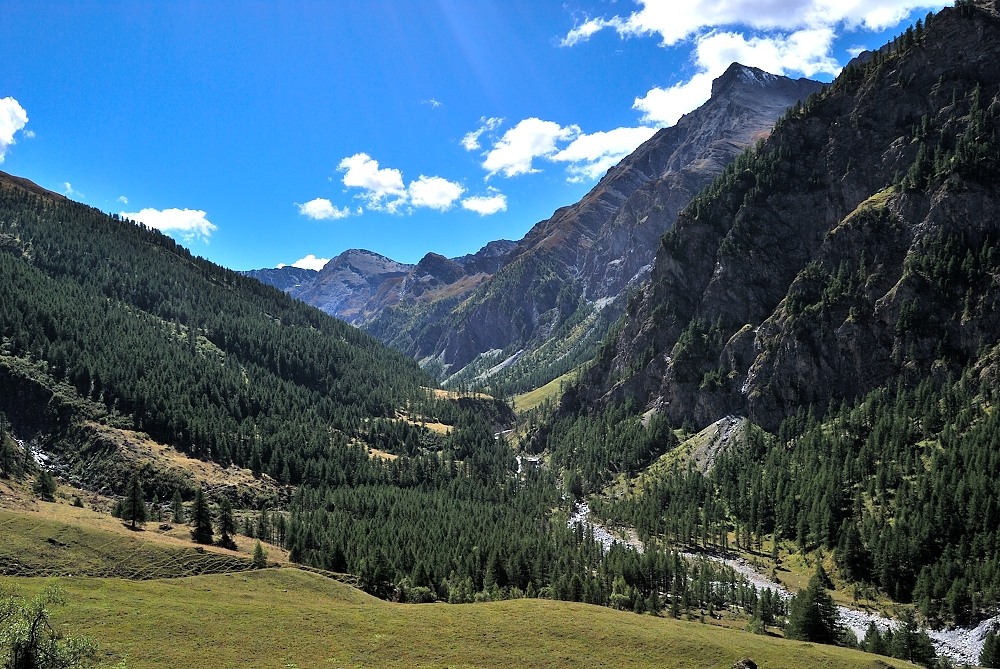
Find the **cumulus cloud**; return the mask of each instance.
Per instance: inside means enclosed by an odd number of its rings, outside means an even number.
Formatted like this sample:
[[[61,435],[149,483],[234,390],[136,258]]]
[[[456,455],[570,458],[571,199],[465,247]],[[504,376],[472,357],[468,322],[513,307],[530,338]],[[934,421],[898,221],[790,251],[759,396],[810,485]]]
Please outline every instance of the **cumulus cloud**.
[[[595,179],[599,177],[633,151],[656,132],[656,127],[622,127],[612,130],[579,135],[563,149],[551,156],[551,161],[571,163],[567,168],[570,182],[578,182]]]
[[[939,8],[951,3],[932,0],[869,0],[865,2],[830,0],[691,0],[682,4],[670,0],[636,0],[641,8],[625,16],[592,18],[572,29],[560,42],[565,46],[572,46],[584,41],[605,28],[612,28],[622,37],[657,35],[664,46],[670,46],[706,30],[735,25],[745,26],[755,30],[795,32],[800,30],[842,26],[879,31],[895,26],[915,10]]]
[[[67,181],[63,183],[63,190],[64,194],[68,197],[85,198],[86,196],[82,193],[74,189],[71,183]]]
[[[492,215],[507,210],[507,201],[506,196],[498,191],[494,187],[488,190],[492,194],[485,196],[472,196],[462,200],[461,205],[464,209],[474,212],[482,216]]]
[[[0,164],[4,161],[7,149],[15,143],[15,134],[23,129],[28,122],[27,112],[13,96],[0,99]],[[33,136],[33,132],[29,135],[30,131],[24,131],[25,136]]]
[[[119,203],[127,205],[128,203],[128,199],[125,195],[121,195],[116,199]]]
[[[812,77],[819,75],[835,76],[842,66],[832,55],[834,39],[843,28],[880,31],[897,25],[915,10],[940,8],[948,3],[937,0],[871,0],[867,2],[828,0],[692,0],[683,4],[667,0],[637,0],[638,9],[626,15],[590,18],[569,31],[560,44],[571,48],[605,29],[613,29],[621,38],[657,36],[663,46],[672,46],[684,41],[693,41],[695,73],[689,78],[668,87],[655,87],[635,99],[633,107],[642,113],[642,123],[672,125],[684,114],[696,108],[710,96],[712,81],[734,61],[760,68],[771,73]]]
[[[341,160],[337,170],[344,172],[343,183],[350,188],[358,188],[365,191],[362,197],[371,209],[394,211],[405,202],[407,191],[403,183],[402,173],[398,169],[380,168],[378,162],[365,153],[359,153]]]
[[[297,204],[299,210],[299,214],[308,218],[315,220],[336,220],[348,217],[350,214],[349,208],[337,208],[329,199],[323,198],[316,198],[303,204]]]
[[[291,264],[292,267],[304,269],[308,269],[317,271],[321,269],[329,262],[330,258],[318,258],[313,254],[309,254]],[[277,265],[278,269],[289,266],[283,262]]]
[[[437,176],[429,176],[420,175],[417,180],[410,183],[408,188],[409,202],[414,207],[424,207],[442,211],[450,209],[456,200],[460,198],[465,189],[459,184]]]
[[[461,141],[462,146],[468,151],[474,151],[481,148],[480,139],[484,133],[491,133],[500,127],[504,122],[504,118],[494,117],[487,118],[483,116],[480,120],[480,125],[477,129],[466,134]]]
[[[575,125],[563,127],[557,123],[532,117],[521,121],[515,126],[506,132],[487,154],[482,165],[490,177],[501,172],[506,178],[537,171],[533,166],[534,158],[551,156],[558,152],[557,142],[571,140],[580,134],[580,128]]]
[[[197,210],[172,208],[161,210],[150,208],[145,208],[137,212],[120,212],[120,217],[135,221],[168,234],[175,234],[185,241],[189,243],[197,239],[207,243],[211,235],[217,230],[217,226],[210,222],[205,211]]]

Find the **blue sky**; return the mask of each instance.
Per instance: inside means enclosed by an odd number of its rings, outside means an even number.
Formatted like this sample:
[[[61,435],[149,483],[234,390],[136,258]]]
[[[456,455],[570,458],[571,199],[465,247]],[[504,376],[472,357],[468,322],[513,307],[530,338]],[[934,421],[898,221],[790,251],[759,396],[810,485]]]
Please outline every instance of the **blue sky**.
[[[105,211],[125,214],[172,234],[198,254],[234,269],[317,263],[352,247],[369,249],[411,263],[430,251],[457,257],[498,238],[519,239],[535,223],[585,194],[604,171],[654,132],[707,99],[711,82],[733,59],[777,73],[828,80],[861,48],[877,47],[931,9],[950,4],[923,0],[687,0],[389,0],[153,2],[0,0],[0,168]]]

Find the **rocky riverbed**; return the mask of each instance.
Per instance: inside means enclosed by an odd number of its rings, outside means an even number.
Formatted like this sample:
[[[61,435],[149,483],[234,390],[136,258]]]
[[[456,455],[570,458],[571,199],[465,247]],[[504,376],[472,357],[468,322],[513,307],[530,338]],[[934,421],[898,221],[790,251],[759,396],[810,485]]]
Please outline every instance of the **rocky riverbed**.
[[[1000,615],[982,621],[976,627],[935,630],[927,630],[938,654],[960,664],[976,664],[986,636],[993,629],[1000,628]],[[685,558],[707,558],[725,564],[744,577],[759,590],[770,589],[786,599],[793,595],[784,586],[771,580],[759,572],[748,561],[738,558],[709,553],[681,553]],[[859,640],[863,640],[869,624],[873,623],[881,629],[898,627],[898,621],[867,611],[838,605],[841,623],[853,631]],[[607,549],[616,541],[623,541],[605,527],[591,519],[589,505],[584,501],[577,504],[569,519],[570,526],[580,523],[593,529],[595,538]],[[624,542],[641,551],[643,547],[640,542],[633,539]]]

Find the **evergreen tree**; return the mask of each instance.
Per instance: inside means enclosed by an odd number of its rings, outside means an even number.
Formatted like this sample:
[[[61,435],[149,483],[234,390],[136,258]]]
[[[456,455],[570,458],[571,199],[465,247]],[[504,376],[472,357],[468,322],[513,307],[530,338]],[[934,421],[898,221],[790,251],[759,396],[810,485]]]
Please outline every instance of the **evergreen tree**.
[[[217,545],[233,550],[237,547],[232,537],[237,533],[237,526],[233,514],[232,506],[228,498],[223,497],[219,504],[218,528],[221,535]]]
[[[891,656],[928,667],[933,667],[935,663],[936,652],[930,638],[925,631],[919,628],[911,610],[907,609],[900,618],[901,626],[893,633],[889,648],[889,652]]]
[[[54,478],[50,472],[46,470],[41,470],[37,476],[32,488],[33,492],[45,501],[53,502],[57,486]]]
[[[258,569],[267,568],[267,552],[263,547],[259,539],[255,543],[255,545],[252,560],[253,568]]]
[[[984,667],[991,668],[1000,668],[1000,637],[996,629],[987,635],[984,641],[984,645],[979,657],[979,664]]]
[[[203,488],[199,487],[196,493],[191,515],[191,522],[193,526],[191,533],[193,540],[198,543],[204,544],[208,544],[212,543],[214,533],[210,509],[204,494]]]
[[[144,525],[147,520],[147,510],[144,500],[141,485],[137,471],[133,471],[128,483],[126,494],[123,500],[120,518],[130,522],[131,529],[136,530],[138,525]]]
[[[820,643],[835,644],[838,638],[839,626],[838,615],[833,600],[823,585],[824,575],[819,564],[817,570],[810,580],[808,586],[794,597],[790,605],[789,622],[786,631],[787,638]]]
[[[175,489],[171,504],[172,512],[172,521],[179,524],[185,522],[185,516],[183,502],[179,489]]]

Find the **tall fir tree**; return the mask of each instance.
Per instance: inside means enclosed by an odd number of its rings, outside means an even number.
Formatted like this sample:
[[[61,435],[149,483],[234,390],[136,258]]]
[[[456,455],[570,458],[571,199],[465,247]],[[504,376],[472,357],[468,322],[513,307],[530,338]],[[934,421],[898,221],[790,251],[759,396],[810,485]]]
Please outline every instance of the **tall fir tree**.
[[[183,500],[179,489],[175,489],[171,504],[172,514],[172,521],[179,524],[185,522],[185,515],[184,511]]]
[[[120,516],[122,520],[130,521],[130,525],[131,529],[136,530],[140,525],[144,525],[147,520],[148,515],[144,500],[140,479],[137,471],[133,471],[131,475],[128,483],[125,497],[122,501],[121,512]]]
[[[191,534],[194,541],[201,544],[208,544],[212,543],[214,534],[210,508],[204,494],[203,488],[199,487],[196,494],[191,513],[191,522],[193,526]]]
[[[235,550],[237,546],[233,538],[237,531],[237,526],[234,518],[232,506],[228,498],[223,497],[219,504],[218,530],[221,536],[217,544],[228,549]]]

